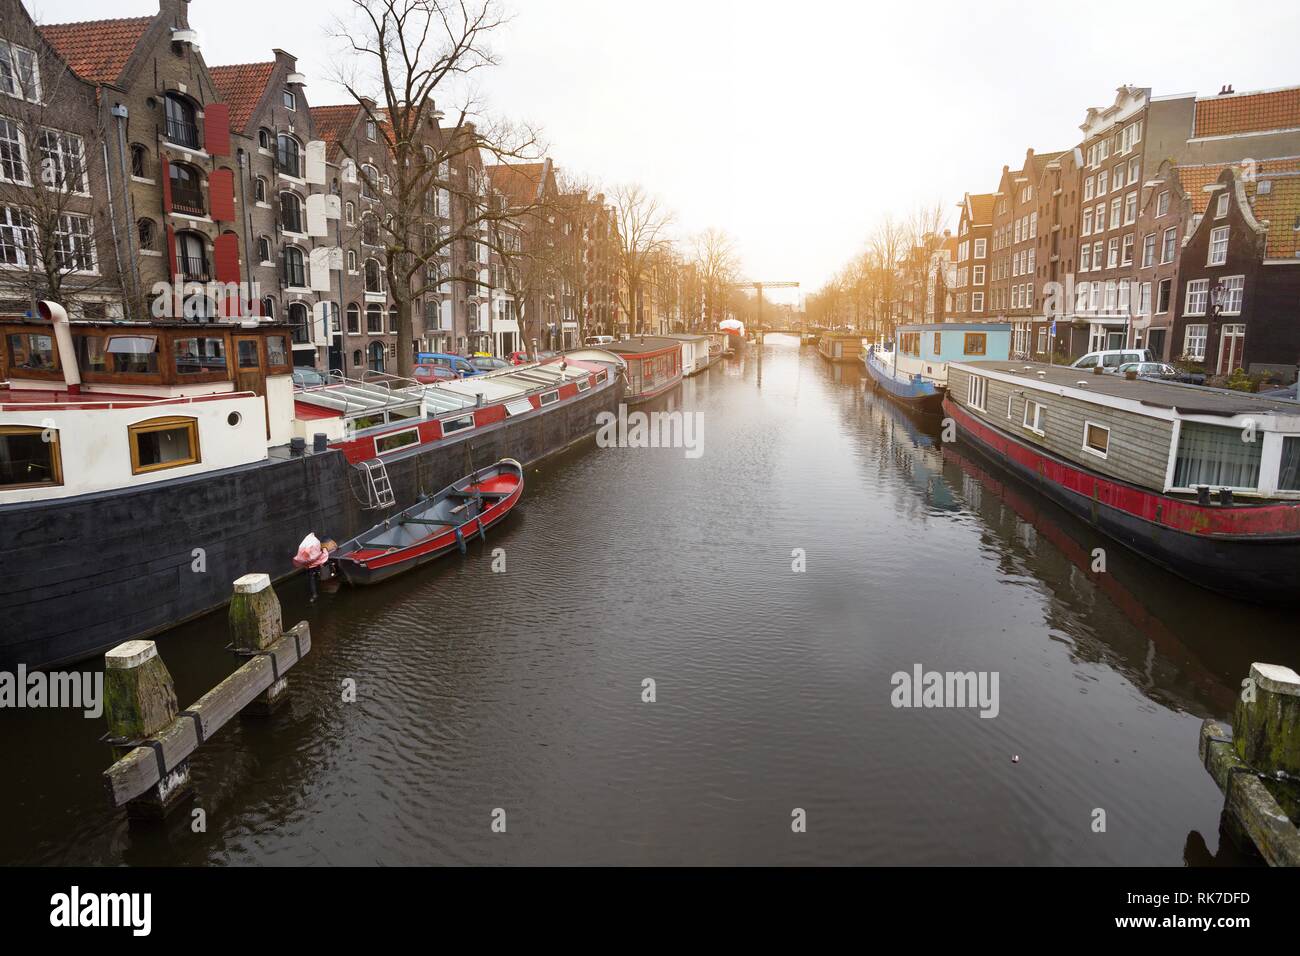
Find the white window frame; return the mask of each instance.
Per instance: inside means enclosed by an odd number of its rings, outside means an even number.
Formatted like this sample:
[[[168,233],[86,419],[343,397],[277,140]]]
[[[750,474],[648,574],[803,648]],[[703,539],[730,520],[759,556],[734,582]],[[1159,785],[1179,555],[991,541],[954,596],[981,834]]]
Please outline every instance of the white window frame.
[[[1093,455],[1102,459],[1107,459],[1108,455],[1111,427],[1089,420],[1085,420],[1083,430],[1082,450],[1086,453]],[[1106,451],[1101,451],[1090,445],[1088,439],[1090,429],[1095,429],[1104,432],[1106,436]]]
[[[1230,227],[1225,225],[1211,229],[1207,253],[1207,266],[1218,266],[1226,264],[1230,234]]]
[[[1225,304],[1221,307],[1220,314],[1226,316],[1240,316],[1244,300],[1244,275],[1237,275],[1224,277],[1220,280],[1225,290],[1235,298],[1235,307],[1228,304],[1231,300],[1225,296]],[[1229,283],[1233,283],[1234,287],[1231,291],[1227,288]]]
[[[1186,357],[1195,361],[1201,361],[1205,360],[1205,354],[1208,337],[1208,324],[1193,323],[1187,325],[1185,329],[1184,348],[1183,353]],[[1192,343],[1199,340],[1200,344],[1199,351],[1193,349]],[[1198,334],[1194,335],[1193,330],[1199,330]]]
[[[987,396],[987,379],[981,376],[972,374],[968,382],[967,406],[982,412],[986,410]]]
[[[1185,298],[1183,316],[1203,316],[1207,315],[1209,284],[1209,279],[1202,278],[1188,281],[1185,290]],[[1195,302],[1199,302],[1199,307],[1193,305],[1195,296]]]
[[[1041,437],[1045,437],[1045,431],[1041,426],[1045,405],[1035,399],[1026,398],[1022,420],[1022,426],[1026,429]],[[1031,408],[1033,412],[1031,425]]]
[[[23,99],[35,103],[42,103],[42,89],[39,58],[36,52],[20,45],[0,39],[0,56],[7,60],[13,81],[13,87],[9,89],[0,89],[0,92],[17,99]],[[22,69],[18,58],[19,54],[25,54],[29,57],[32,77],[33,95],[24,97],[20,88]]]
[[[0,122],[12,125],[14,139],[5,141],[16,144],[17,156],[17,162],[21,167],[22,179],[10,179],[0,172],[0,181],[24,186],[31,185],[31,166],[24,131],[20,123],[15,119],[5,116],[0,116]]]

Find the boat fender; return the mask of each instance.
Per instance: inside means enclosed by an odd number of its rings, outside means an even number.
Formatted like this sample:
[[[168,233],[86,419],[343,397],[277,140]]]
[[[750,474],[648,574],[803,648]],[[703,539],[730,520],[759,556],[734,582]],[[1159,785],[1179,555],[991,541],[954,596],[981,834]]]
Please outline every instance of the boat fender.
[[[462,555],[467,552],[467,546],[460,526],[457,526],[454,531],[458,547]]]

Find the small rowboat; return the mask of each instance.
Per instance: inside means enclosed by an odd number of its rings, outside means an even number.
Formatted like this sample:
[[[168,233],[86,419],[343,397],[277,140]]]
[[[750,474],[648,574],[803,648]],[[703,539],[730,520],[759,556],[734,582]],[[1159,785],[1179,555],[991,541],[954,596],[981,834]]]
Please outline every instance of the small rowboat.
[[[521,498],[524,485],[523,467],[514,459],[503,459],[494,465],[481,469],[341,545],[332,558],[335,568],[352,585],[373,584],[418,566],[457,549],[464,553],[467,541],[476,535],[484,539],[488,529],[506,517]]]

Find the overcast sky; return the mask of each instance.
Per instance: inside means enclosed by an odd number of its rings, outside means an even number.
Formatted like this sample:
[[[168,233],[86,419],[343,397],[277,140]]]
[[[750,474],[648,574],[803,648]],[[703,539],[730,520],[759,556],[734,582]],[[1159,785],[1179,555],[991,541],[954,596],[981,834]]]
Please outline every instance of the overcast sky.
[[[1075,145],[1086,107],[1110,104],[1119,85],[1151,86],[1156,95],[1193,92],[1208,96],[1229,82],[1239,91],[1300,84],[1300,5],[1293,0],[1265,0],[1239,8],[1208,0],[1139,4],[1131,0],[1019,3],[1008,0],[871,3],[864,0],[654,0],[506,0],[515,17],[493,44],[503,64],[480,78],[479,90],[497,113],[541,126],[555,162],[608,184],[637,180],[675,210],[682,237],[708,226],[723,227],[736,238],[748,277],[798,281],[810,293],[861,246],[874,220],[940,200],[952,211],[964,191],[993,191],[1003,164],[1019,165],[1028,146],[1044,152]],[[297,55],[313,105],[345,101],[327,81],[339,46],[326,35],[331,15],[347,12],[349,0],[193,0],[190,17],[209,65],[267,59],[273,46]],[[157,11],[157,0],[27,0],[41,23],[138,15]]]

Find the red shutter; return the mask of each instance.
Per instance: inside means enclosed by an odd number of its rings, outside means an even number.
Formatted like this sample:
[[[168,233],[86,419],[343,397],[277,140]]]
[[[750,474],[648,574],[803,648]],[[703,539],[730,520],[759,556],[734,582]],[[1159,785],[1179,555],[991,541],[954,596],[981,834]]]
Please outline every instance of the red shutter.
[[[212,172],[209,177],[209,201],[211,217],[215,220],[225,222],[233,222],[235,218],[234,207],[234,193],[233,172],[229,169],[222,168]]]
[[[205,149],[211,156],[224,156],[230,154],[230,127],[229,106],[224,103],[209,103],[204,106],[204,121]]]
[[[164,214],[172,212],[172,197],[170,171],[170,165],[167,157],[164,155],[160,157],[162,185],[163,205],[163,210]]]
[[[240,283],[239,245],[237,235],[233,232],[225,232],[216,238],[213,245],[214,271],[216,281],[223,284],[236,284]],[[239,292],[232,290],[227,295],[224,316],[229,317],[238,317],[242,312]]]

